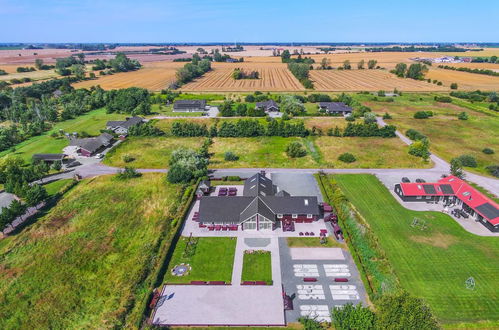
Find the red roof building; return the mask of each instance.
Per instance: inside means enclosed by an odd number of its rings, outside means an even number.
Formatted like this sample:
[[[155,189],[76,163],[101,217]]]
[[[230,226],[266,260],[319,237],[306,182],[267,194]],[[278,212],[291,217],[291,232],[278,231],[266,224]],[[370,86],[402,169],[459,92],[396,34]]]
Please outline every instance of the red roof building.
[[[405,201],[433,201],[437,202],[441,201],[455,203],[462,206],[465,211],[470,214],[492,231],[499,231],[499,205],[463,180],[454,176],[448,176],[435,183],[400,183],[395,186],[395,192]]]

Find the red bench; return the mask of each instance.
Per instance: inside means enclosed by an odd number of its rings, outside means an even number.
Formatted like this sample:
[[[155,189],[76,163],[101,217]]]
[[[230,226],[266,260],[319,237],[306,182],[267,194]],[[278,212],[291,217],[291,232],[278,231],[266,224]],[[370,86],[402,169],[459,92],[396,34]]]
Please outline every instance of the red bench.
[[[317,282],[317,279],[315,278],[306,277],[302,279],[304,280],[302,281],[307,282]]]
[[[347,282],[350,281],[346,278],[335,278],[334,281],[337,282]]]
[[[225,285],[225,281],[209,281],[208,284],[211,285]]]
[[[195,285],[206,285],[206,282],[204,281],[191,281],[190,284]]]
[[[240,284],[243,285],[255,285],[255,282],[253,281],[244,281]]]

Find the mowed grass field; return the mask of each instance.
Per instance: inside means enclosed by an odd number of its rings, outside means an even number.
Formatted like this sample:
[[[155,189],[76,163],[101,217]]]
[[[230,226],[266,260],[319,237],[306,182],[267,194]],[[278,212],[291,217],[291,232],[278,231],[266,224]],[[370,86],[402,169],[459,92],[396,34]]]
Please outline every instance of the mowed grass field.
[[[243,92],[248,91],[301,91],[306,90],[301,84],[291,73],[287,68],[287,65],[283,63],[212,63],[212,70],[196,80],[181,87],[182,91],[230,92],[239,91]],[[240,68],[247,72],[252,71],[259,71],[260,79],[244,79],[236,80],[232,78],[232,74],[235,68]]]
[[[95,110],[76,118],[55,124],[52,129],[41,135],[33,137],[15,146],[15,152],[12,152],[11,149],[1,152],[0,157],[10,154],[18,155],[27,161],[31,160],[32,155],[38,153],[62,153],[64,147],[68,146],[69,142],[65,137],[59,137],[55,138],[50,136],[53,132],[59,133],[59,129],[69,133],[76,132],[81,132],[85,131],[91,135],[99,135],[101,129],[105,129],[106,122],[110,120],[124,120],[127,115],[121,114],[107,114],[104,109]]]
[[[392,115],[393,119],[386,120],[387,123],[395,125],[403,134],[412,127],[430,138],[430,150],[447,161],[464,154],[471,154],[477,159],[478,167],[474,169],[468,169],[479,173],[486,174],[485,166],[499,164],[499,133],[499,116],[491,112],[478,112],[452,104],[435,102],[432,95],[411,95],[407,94],[400,97],[396,97],[394,102],[386,102],[372,101],[369,96],[355,96],[362,100],[371,100],[361,102],[372,108],[376,113],[381,114],[387,112]],[[428,111],[434,111],[435,116],[428,119],[414,119],[413,116],[416,111]],[[467,112],[469,120],[458,120],[457,115],[463,111]],[[482,150],[487,147],[495,149],[496,153],[491,155],[484,154]]]
[[[439,86],[427,82],[410,79],[400,78],[385,70],[358,70],[314,70],[310,71],[310,75],[311,79],[314,83],[315,90],[320,91],[376,91],[380,90],[393,91],[395,88],[402,91],[444,91],[449,89],[449,86]]]
[[[271,284],[272,278],[271,255],[271,251],[255,250],[251,253],[245,252],[243,256],[243,265],[241,281],[264,281],[268,284]]]
[[[190,256],[184,254],[189,238],[185,237],[180,237],[168,266],[168,271],[166,272],[164,281],[168,283],[189,283],[193,280],[198,281],[220,281],[231,282],[232,278],[233,265],[237,239],[229,237],[208,237],[192,238],[198,240],[194,254]],[[171,270],[177,265],[183,263],[191,265],[191,270],[187,275],[181,276],[176,276],[172,275]]]
[[[17,235],[0,240],[0,329],[65,329],[134,327],[128,317],[132,314],[136,317],[141,315],[140,305],[134,305],[150,294],[146,278],[156,265],[159,246],[165,240],[170,228],[168,217],[172,215],[179,192],[179,187],[165,183],[163,174],[145,174],[140,178],[119,182],[108,176],[82,181],[74,188],[46,215]]]
[[[169,160],[172,152],[176,149],[182,147],[193,149],[197,149],[203,144],[203,138],[185,138],[163,137],[130,137],[106,154],[103,163],[110,166],[120,167],[131,166],[137,168],[167,168],[169,165]],[[124,160],[124,156],[129,156],[135,159],[127,164]]]
[[[134,87],[138,87],[145,88],[151,91],[157,91],[168,88],[168,87],[175,79],[175,72],[186,64],[181,62],[161,61],[163,62],[145,62],[140,70],[128,72],[118,73],[106,76],[97,76],[97,79],[84,81],[73,84],[73,88],[88,88],[92,86],[100,85],[103,89],[107,90]]]
[[[439,212],[419,212],[407,210],[401,206],[374,175],[335,175],[331,178],[337,182],[348,198],[369,224],[400,280],[402,286],[413,295],[424,298],[440,321],[450,326],[463,322],[479,328],[484,321],[483,327],[494,328],[499,327],[499,311],[497,307],[499,300],[499,285],[495,279],[499,265],[499,240],[495,237],[482,237],[468,233],[460,225],[447,215]],[[424,231],[410,226],[414,217],[427,221],[428,229]],[[465,289],[465,281],[471,276],[476,280],[476,286],[474,290]]]
[[[433,166],[432,162],[425,162],[420,158],[408,154],[408,147],[399,138],[385,138],[371,137],[367,138],[361,137],[333,137],[323,136],[316,138],[315,143],[320,151],[323,159],[327,166],[333,168],[428,168]],[[357,160],[352,163],[345,163],[338,160],[338,156],[346,152],[353,154]]]

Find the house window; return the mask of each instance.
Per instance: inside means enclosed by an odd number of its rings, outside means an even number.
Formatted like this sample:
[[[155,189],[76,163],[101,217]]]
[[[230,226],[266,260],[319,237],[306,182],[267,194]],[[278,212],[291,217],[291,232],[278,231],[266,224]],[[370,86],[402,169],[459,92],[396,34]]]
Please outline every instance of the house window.
[[[283,215],[281,214],[277,214],[277,218],[281,219],[282,217],[283,219]]]
[[[422,196],[417,196],[416,199],[422,199]]]
[[[425,198],[428,200],[429,199],[431,199],[431,196],[426,196]]]
[[[295,219],[299,216],[296,214],[292,214],[292,218]]]
[[[312,214],[307,214],[307,219],[311,219],[313,216]]]

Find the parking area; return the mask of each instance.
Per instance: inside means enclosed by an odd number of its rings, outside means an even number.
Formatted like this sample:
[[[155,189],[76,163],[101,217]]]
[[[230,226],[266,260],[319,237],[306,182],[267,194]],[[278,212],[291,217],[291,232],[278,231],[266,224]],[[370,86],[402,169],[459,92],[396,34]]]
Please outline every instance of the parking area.
[[[281,260],[282,283],[285,293],[292,298],[294,308],[285,312],[287,322],[296,322],[299,317],[306,316],[321,321],[331,322],[330,312],[333,307],[342,306],[348,303],[356,304],[361,303],[366,304],[366,293],[358,271],[349,253],[339,248],[289,248],[285,238],[279,238],[279,245]],[[336,282],[335,279],[342,279],[348,282]]]

